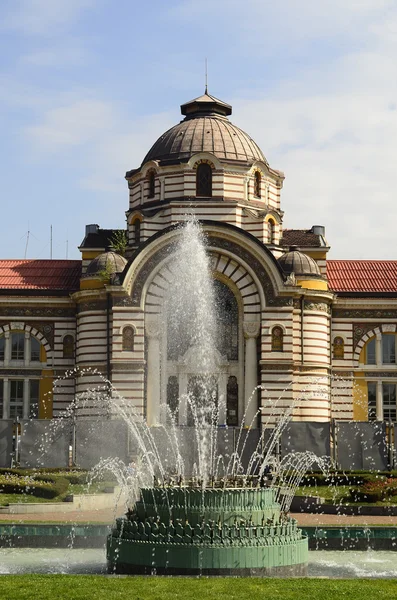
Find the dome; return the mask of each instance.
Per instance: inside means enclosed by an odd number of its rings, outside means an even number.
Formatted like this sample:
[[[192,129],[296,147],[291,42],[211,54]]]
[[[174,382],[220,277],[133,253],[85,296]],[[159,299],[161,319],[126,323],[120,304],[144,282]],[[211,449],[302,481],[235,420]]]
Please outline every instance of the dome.
[[[99,255],[91,261],[86,270],[85,277],[93,277],[100,276],[105,274],[110,276],[115,273],[119,273],[123,271],[127,261],[124,257],[112,251],[107,251]]]
[[[256,160],[268,163],[261,150],[249,135],[231,123],[227,117],[233,112],[231,106],[206,93],[181,106],[181,111],[185,119],[164,133],[155,143],[144,158],[142,165],[151,160],[156,160],[162,163],[186,162],[192,156],[200,152],[208,152],[214,154],[219,160],[252,162]]]
[[[314,259],[292,247],[290,251],[281,256],[277,261],[287,275],[292,273],[298,277],[300,276],[312,278],[323,278],[318,265]]]

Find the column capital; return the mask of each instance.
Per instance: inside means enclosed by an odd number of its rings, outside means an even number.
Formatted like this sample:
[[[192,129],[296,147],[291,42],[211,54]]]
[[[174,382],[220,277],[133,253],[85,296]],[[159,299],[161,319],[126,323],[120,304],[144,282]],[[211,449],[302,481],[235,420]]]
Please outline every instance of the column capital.
[[[260,329],[260,322],[253,321],[253,322],[249,321],[245,321],[243,322],[243,326],[244,336],[247,338],[255,338],[259,335]]]
[[[158,338],[160,334],[160,320],[158,316],[157,316],[146,319],[145,325],[145,329],[147,334],[149,338]]]

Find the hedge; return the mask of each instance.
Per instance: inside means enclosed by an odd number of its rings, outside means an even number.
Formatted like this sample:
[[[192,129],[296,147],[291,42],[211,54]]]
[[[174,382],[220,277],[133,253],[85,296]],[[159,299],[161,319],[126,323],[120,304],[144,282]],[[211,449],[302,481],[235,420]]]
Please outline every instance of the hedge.
[[[18,477],[17,473],[0,475],[0,492],[7,494],[27,494],[47,499],[52,499],[66,493],[69,486],[69,482],[66,478],[60,477],[52,477],[49,475],[37,475],[33,477]]]

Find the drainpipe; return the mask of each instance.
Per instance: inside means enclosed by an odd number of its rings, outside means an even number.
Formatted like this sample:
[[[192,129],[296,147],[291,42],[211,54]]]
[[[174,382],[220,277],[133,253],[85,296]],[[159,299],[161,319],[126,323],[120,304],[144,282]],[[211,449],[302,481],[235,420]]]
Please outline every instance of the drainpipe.
[[[107,292],[107,304],[106,302],[107,308],[106,320],[107,326],[107,366],[106,377],[108,381],[109,383],[110,381],[111,373],[110,350],[111,352],[110,331],[110,319],[111,299],[110,294],[111,293]]]
[[[303,333],[304,315],[304,295],[302,295],[300,299],[301,320],[301,363],[303,366],[304,362],[304,337]]]

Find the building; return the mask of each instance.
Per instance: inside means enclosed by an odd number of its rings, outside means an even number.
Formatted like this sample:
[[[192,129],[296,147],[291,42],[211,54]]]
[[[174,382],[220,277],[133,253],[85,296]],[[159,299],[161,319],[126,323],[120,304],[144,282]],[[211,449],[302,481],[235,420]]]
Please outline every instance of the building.
[[[160,406],[173,403],[177,395],[190,389],[195,374],[188,348],[182,356],[166,346],[163,307],[168,285],[167,269],[179,231],[178,226],[188,209],[194,211],[208,238],[217,295],[226,307],[221,317],[224,335],[214,373],[218,395],[226,396],[225,424],[238,425],[246,410],[246,425],[261,426],[254,416],[260,405],[263,425],[281,395],[283,406],[305,394],[308,399],[297,404],[293,419],[311,421],[348,420],[396,420],[397,261],[369,261],[327,260],[329,247],[323,226],[314,225],[305,230],[284,229],[281,195],[285,174],[271,167],[255,141],[229,120],[233,107],[207,94],[181,105],[183,120],[159,137],[138,167],[126,173],[129,197],[126,214],[126,243],[123,249],[123,230],[115,231],[88,224],[80,247],[82,261],[44,260],[0,260],[0,413],[3,419],[32,418],[45,419],[62,414],[77,392],[103,386],[102,374],[152,426],[164,418]],[[247,409],[246,399],[259,382],[264,388]],[[180,424],[187,424],[187,414],[178,415]]]

